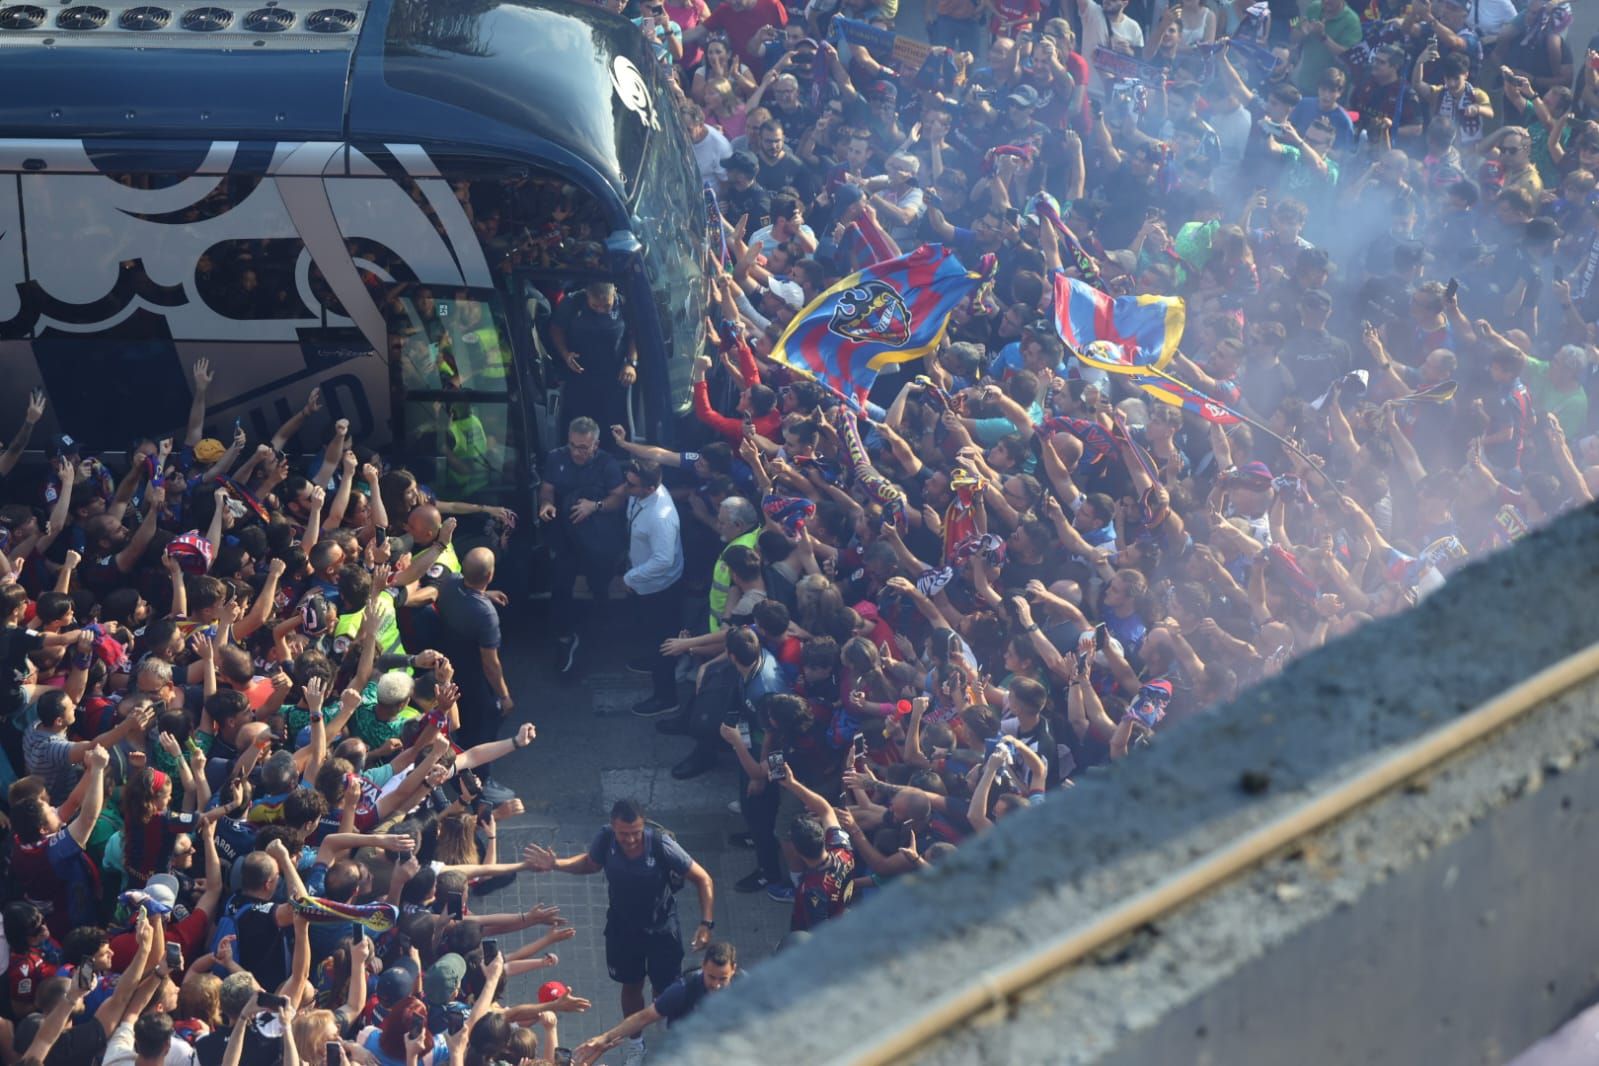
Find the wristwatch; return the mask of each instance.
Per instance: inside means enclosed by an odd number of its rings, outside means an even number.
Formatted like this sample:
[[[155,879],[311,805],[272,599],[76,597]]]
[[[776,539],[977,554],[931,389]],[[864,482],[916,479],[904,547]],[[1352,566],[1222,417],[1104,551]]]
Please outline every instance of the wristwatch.
[[[708,929],[714,930],[715,926],[714,921],[706,920],[702,919],[699,923],[700,926],[703,926]]]

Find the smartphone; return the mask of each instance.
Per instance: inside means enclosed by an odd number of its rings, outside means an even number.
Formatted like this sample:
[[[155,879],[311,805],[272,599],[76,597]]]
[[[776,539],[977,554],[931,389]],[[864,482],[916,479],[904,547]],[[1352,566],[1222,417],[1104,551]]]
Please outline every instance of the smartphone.
[[[398,863],[402,864],[409,863],[414,857],[414,852],[409,850],[399,854]]]
[[[460,1033],[465,1027],[467,1016],[459,1011],[451,1010],[446,1013],[446,1021],[447,1031],[452,1035]]]
[[[1566,278],[1566,272],[1563,266],[1558,266],[1553,267],[1552,274],[1553,280],[1557,282],[1563,282]]]
[[[421,1037],[425,1029],[426,1019],[420,1015],[415,1015],[412,1020],[409,1032],[409,1039],[414,1041]]]
[[[1096,651],[1103,652],[1106,648],[1108,641],[1108,629],[1105,623],[1098,623],[1094,629],[1094,643]]]
[[[1451,277],[1447,283],[1445,291],[1445,296],[1447,300],[1451,300],[1455,298],[1458,292],[1459,284],[1457,278]]]
[[[499,947],[498,940],[494,938],[487,938],[482,941],[483,959],[485,964],[492,963],[499,955]]]
[[[464,893],[458,892],[451,892],[445,896],[445,913],[457,919],[462,919],[464,915]]]
[[[765,759],[769,778],[774,781],[779,781],[787,778],[789,774],[785,758],[782,752],[770,752]]]
[[[344,1047],[340,1041],[329,1041],[326,1045],[326,1066],[341,1066],[344,1062]]]
[[[273,1009],[277,1009],[287,1006],[287,1001],[286,997],[275,994],[262,992],[257,995],[257,1004],[264,1008]]]
[[[858,773],[864,770],[867,753],[867,743],[863,734],[858,733],[853,737],[851,757],[854,768]]]
[[[75,976],[79,989],[86,992],[93,989],[97,980],[97,973],[91,965],[86,963],[79,966],[75,972]]]
[[[165,960],[169,974],[177,974],[183,970],[183,962],[181,946],[173,942],[168,942],[165,947]]]

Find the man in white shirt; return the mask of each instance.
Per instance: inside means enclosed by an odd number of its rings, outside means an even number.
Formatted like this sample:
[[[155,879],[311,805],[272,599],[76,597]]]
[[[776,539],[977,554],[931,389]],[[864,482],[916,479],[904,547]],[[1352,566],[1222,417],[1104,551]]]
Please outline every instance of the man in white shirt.
[[[181,1038],[174,1035],[174,1028],[171,1016],[163,1011],[141,1015],[136,1021],[124,1021],[111,1033],[101,1066],[195,1066],[196,1055],[192,1047]]]
[[[732,147],[723,133],[705,122],[703,110],[697,104],[686,102],[679,107],[680,118],[689,136],[701,180],[715,182],[719,191],[727,176],[722,164],[732,155]]]
[[[639,717],[654,717],[675,711],[678,703],[675,682],[675,661],[660,654],[661,643],[679,633],[683,620],[682,579],[684,563],[679,516],[674,502],[662,482],[660,464],[647,459],[634,458],[624,466],[624,492],[628,500],[626,513],[629,533],[629,567],[621,578],[630,596],[644,641],[644,655],[628,663],[630,669],[651,674],[653,695],[633,706],[632,713]]]
[[[1518,14],[1516,6],[1511,0],[1469,0],[1469,19],[1468,24],[1477,34],[1485,48],[1491,48],[1499,34]]]
[[[1082,27],[1080,54],[1088,61],[1091,71],[1089,91],[1092,96],[1103,98],[1107,88],[1095,63],[1095,52],[1100,46],[1131,56],[1141,56],[1144,46],[1144,35],[1138,22],[1125,14],[1127,0],[1104,0],[1103,5],[1093,0],[1077,0]]]

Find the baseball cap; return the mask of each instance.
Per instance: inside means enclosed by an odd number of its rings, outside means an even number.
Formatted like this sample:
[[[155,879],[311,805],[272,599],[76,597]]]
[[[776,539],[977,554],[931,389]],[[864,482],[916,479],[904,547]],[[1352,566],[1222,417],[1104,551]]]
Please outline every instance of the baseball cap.
[[[759,165],[754,153],[741,149],[733,152],[723,163],[724,170],[737,170],[754,175],[758,172]]]
[[[375,994],[382,1005],[391,1006],[414,992],[416,980],[414,972],[408,967],[391,965],[378,976],[375,985]]]
[[[144,892],[156,906],[158,913],[169,913],[176,903],[179,889],[179,884],[176,878],[168,873],[160,873],[149,878],[144,887]]]
[[[869,87],[867,95],[872,98],[879,99],[897,99],[898,90],[894,83],[886,80],[879,80]]]
[[[226,452],[226,448],[220,440],[213,438],[205,438],[198,442],[193,449],[194,459],[203,464],[212,464],[218,461]]]
[[[1006,103],[1031,109],[1039,106],[1041,99],[1036,89],[1032,85],[1022,84],[1006,97]]]
[[[466,972],[465,960],[459,954],[450,953],[439,958],[433,965],[428,968],[423,977],[423,986],[425,997],[430,1003],[441,1004],[454,999]]]
[[[841,211],[860,202],[864,199],[864,191],[857,185],[845,183],[838,186],[831,194],[835,207]]]
[[[1263,461],[1255,460],[1245,464],[1238,469],[1235,475],[1235,480],[1250,483],[1247,487],[1262,489],[1268,488],[1273,480],[1273,475],[1268,466]]]
[[[776,297],[792,310],[798,310],[804,305],[804,296],[803,291],[799,285],[793,281],[774,278],[766,285],[766,290]]]

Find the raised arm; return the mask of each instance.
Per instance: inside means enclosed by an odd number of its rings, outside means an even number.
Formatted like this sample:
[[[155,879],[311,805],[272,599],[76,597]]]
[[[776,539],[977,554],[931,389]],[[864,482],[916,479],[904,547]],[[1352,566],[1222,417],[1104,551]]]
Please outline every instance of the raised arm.
[[[274,435],[270,443],[271,449],[278,452],[282,451],[287,443],[298,431],[307,418],[322,407],[322,397],[320,387],[315,387],[311,391],[304,406],[287,420],[283,424]]]
[[[42,417],[47,406],[44,390],[36,389],[31,392],[26,409],[23,422],[3,453],[0,453],[0,478],[8,476],[16,467],[28,445],[34,428]]]

